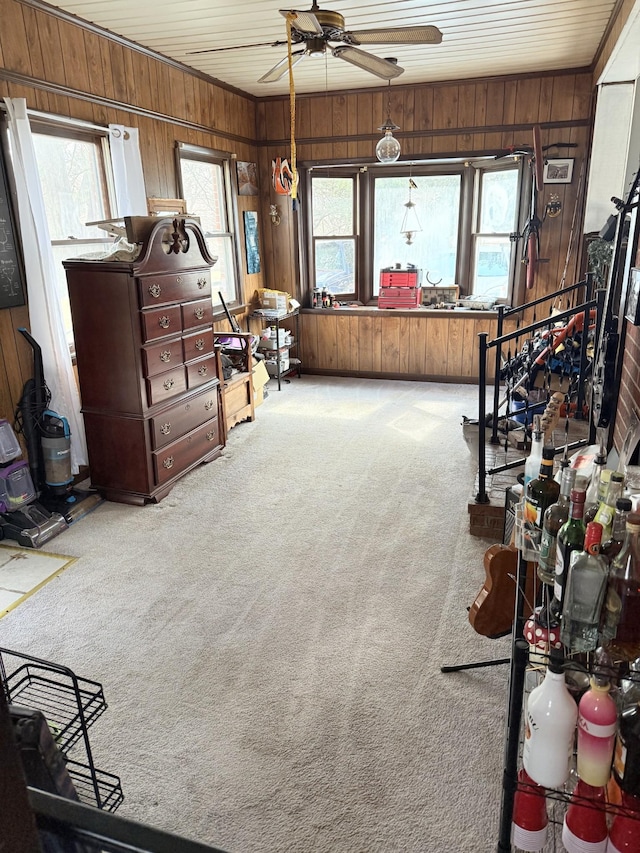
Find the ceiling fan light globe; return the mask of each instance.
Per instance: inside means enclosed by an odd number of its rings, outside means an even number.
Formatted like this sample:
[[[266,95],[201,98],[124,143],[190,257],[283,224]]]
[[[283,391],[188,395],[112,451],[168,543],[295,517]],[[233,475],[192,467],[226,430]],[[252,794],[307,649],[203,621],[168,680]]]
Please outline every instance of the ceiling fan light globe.
[[[401,151],[400,143],[393,135],[391,130],[387,130],[382,138],[377,143],[375,151],[378,161],[384,163],[392,163],[399,159]]]

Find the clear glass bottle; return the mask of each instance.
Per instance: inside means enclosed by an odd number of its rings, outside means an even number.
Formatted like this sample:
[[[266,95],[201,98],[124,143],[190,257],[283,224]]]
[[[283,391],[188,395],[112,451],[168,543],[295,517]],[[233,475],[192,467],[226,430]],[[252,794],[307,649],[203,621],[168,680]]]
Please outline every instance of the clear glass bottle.
[[[541,428],[540,419],[540,415],[534,415],[533,421],[532,440],[530,452],[525,462],[524,477],[524,494],[526,498],[528,483],[538,476],[542,459],[542,454],[544,443],[544,434]]]
[[[602,473],[605,469],[607,458],[606,450],[602,442],[594,460],[590,481],[586,492],[584,517],[585,525],[589,522],[593,521],[601,499],[600,494]]]
[[[607,650],[615,661],[633,661],[640,655],[640,514],[633,512],[627,516],[625,540],[619,553],[612,562],[609,569],[609,576],[602,629],[603,641],[607,643]]]
[[[540,551],[537,570],[538,576],[543,583],[554,585],[557,536],[561,527],[568,520],[570,505],[570,494],[576,479],[576,469],[566,466],[562,471],[559,496],[557,501],[546,509],[543,517],[543,521]]]
[[[597,522],[590,522],[585,529],[584,550],[572,552],[565,587],[561,626],[561,639],[566,649],[572,653],[586,652],[597,649],[600,615],[606,591],[608,570],[607,561],[599,554],[603,527]]]
[[[584,542],[585,530],[583,518],[585,495],[585,490],[580,488],[573,488],[570,495],[570,508],[569,517],[559,530],[557,538],[554,584],[554,593],[550,608],[552,616],[557,619],[561,619],[566,577],[571,555],[575,551],[582,551]]]
[[[622,497],[616,501],[616,509],[613,520],[611,536],[602,544],[601,553],[609,563],[614,559],[621,549],[625,537],[626,529],[626,521],[628,516],[632,509],[632,503],[630,499]]]
[[[600,523],[603,528],[603,541],[606,541],[610,537],[617,499],[621,497],[624,487],[624,475],[616,471],[611,474],[605,500],[601,501],[595,514],[594,520]]]

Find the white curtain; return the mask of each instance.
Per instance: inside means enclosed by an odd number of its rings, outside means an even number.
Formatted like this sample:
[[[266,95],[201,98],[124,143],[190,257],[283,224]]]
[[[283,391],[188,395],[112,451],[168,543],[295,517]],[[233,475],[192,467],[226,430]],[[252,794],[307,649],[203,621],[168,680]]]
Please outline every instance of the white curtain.
[[[18,214],[25,266],[31,334],[42,350],[44,377],[51,392],[50,408],[68,420],[71,434],[71,453],[72,473],[78,473],[80,465],[87,465],[87,452],[83,418],[80,411],[80,399],[65,333],[57,287],[56,269],[52,249],[25,98],[3,98],[7,110],[11,159],[15,174],[18,208]]]
[[[144,217],[148,214],[147,201],[141,157],[139,147],[139,138],[138,129],[115,124],[109,124],[109,135],[112,170],[114,179],[118,217],[139,215]]]

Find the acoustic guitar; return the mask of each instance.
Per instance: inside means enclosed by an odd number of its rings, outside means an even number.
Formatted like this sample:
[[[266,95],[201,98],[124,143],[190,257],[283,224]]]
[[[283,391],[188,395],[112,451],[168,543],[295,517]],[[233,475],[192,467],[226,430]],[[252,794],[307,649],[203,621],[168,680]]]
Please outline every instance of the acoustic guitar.
[[[494,544],[488,548],[484,556],[485,582],[469,611],[469,622],[477,633],[492,639],[504,636],[511,631],[515,612],[516,576],[517,571],[518,549],[513,545]],[[527,602],[533,602],[535,595],[535,564],[528,563],[524,616],[528,617],[532,611]]]

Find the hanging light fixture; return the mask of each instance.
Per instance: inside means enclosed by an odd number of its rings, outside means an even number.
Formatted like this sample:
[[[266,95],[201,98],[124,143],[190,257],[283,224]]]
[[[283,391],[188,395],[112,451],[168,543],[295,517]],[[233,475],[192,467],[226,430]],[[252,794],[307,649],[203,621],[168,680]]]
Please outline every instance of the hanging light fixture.
[[[408,245],[412,244],[415,233],[420,232],[422,229],[415,209],[416,205],[412,200],[412,190],[417,189],[417,186],[412,177],[410,168],[409,183],[409,199],[404,205],[406,209],[401,228],[401,233],[405,236],[405,241]]]
[[[391,119],[390,114],[391,105],[390,96],[391,79],[388,83],[389,91],[387,109],[387,117],[385,122],[378,130],[384,131],[384,136],[378,141],[375,151],[378,161],[385,163],[391,163],[397,161],[401,152],[400,144],[397,139],[393,136],[393,131],[400,129]],[[388,62],[398,63],[396,58],[387,58]]]

